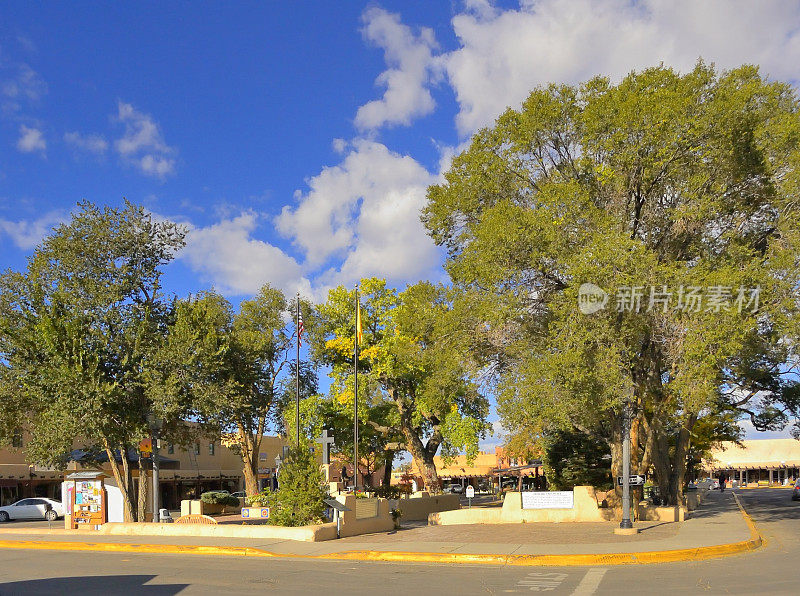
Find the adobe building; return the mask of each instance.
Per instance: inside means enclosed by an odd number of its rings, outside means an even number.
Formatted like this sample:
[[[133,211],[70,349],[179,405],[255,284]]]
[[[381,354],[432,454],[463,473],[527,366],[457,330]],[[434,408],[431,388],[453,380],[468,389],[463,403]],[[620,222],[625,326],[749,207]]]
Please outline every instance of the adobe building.
[[[711,451],[710,457],[703,462],[703,469],[716,478],[723,475],[730,481],[735,481],[741,486],[754,486],[763,485],[776,486],[789,484],[798,478],[800,470],[800,441],[793,439],[759,439],[757,440],[743,440],[739,444],[727,441]]]
[[[446,465],[441,455],[434,458],[437,474],[443,486],[459,484],[465,487],[472,486],[479,490],[494,491],[504,487],[508,488],[534,490],[546,488],[541,460],[525,459],[510,455],[501,447],[496,447],[494,452],[480,452],[472,463],[468,463],[466,455],[460,455]],[[412,461],[410,473],[420,488],[423,484],[421,474]],[[392,472],[392,484],[398,484],[404,472]]]
[[[173,445],[162,440],[159,452],[161,501],[166,508],[175,509],[179,508],[181,500],[197,498],[205,491],[224,489],[233,492],[245,489],[241,458],[219,440],[206,439],[187,446]],[[36,466],[28,461],[25,451],[26,435],[20,434],[15,436],[11,446],[0,448],[0,507],[28,497],[46,497],[61,500],[61,485],[65,475],[73,472],[99,469],[112,478],[111,466],[108,462],[96,461],[89,463],[86,459],[87,455],[82,449],[75,449],[69,455],[69,461],[65,470]],[[288,443],[284,438],[275,436],[264,436],[259,457],[259,487],[269,486],[276,469],[276,458]],[[132,448],[127,454],[136,490],[139,474],[138,451]],[[153,474],[150,470],[144,469],[148,479]]]

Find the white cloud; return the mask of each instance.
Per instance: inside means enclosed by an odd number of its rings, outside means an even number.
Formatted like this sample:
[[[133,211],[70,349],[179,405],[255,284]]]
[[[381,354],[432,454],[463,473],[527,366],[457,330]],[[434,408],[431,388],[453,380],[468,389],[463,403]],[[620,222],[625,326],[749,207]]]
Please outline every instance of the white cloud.
[[[0,63],[0,106],[4,112],[9,113],[19,112],[24,102],[35,103],[47,92],[47,85],[38,73],[24,63],[16,63],[4,64]]]
[[[196,227],[188,225],[187,245],[178,255],[205,281],[211,283],[220,291],[227,294],[240,295],[254,294],[266,283],[292,294],[298,291],[305,296],[311,296],[311,287],[309,281],[303,277],[300,265],[277,247],[252,237],[259,224],[259,216],[253,212],[244,212],[238,216],[207,227]]]
[[[401,23],[399,15],[390,13],[376,6],[365,11],[362,17],[364,24],[362,31],[366,39],[383,49],[388,68],[377,78],[376,83],[386,89],[381,99],[371,101],[359,108],[355,118],[355,124],[360,130],[375,129],[385,125],[410,124],[413,118],[431,113],[436,105],[427,87],[431,80],[432,52],[437,46],[432,29],[422,27],[417,34],[409,27]]]
[[[791,431],[793,424],[788,424],[784,429],[777,431],[758,431],[748,417],[738,422],[739,427],[743,429],[745,439],[764,439],[787,438],[792,438]]]
[[[664,0],[613,0],[606,2],[587,0],[530,0],[521,2],[519,10],[498,11],[484,1],[472,0],[466,11],[453,17],[452,25],[462,47],[441,58],[460,106],[457,122],[458,131],[465,136],[490,123],[508,106],[518,107],[535,86],[552,82],[579,82],[599,74],[618,79],[631,71],[663,63],[683,71],[690,70],[700,56],[724,69],[750,63],[762,65],[765,73],[775,78],[797,80],[800,73],[800,4],[779,2]]]
[[[415,281],[439,266],[440,258],[434,245],[420,222],[420,209],[424,206],[427,186],[434,181],[434,176],[412,158],[394,153],[380,143],[357,138],[350,146],[350,150],[340,165],[326,168],[308,181],[309,191],[305,194],[297,193],[298,205],[293,208],[286,206],[276,221],[277,230],[293,241],[306,255],[305,264],[310,272],[325,267],[333,257],[341,259],[341,265],[329,268],[317,278],[317,282],[326,286],[353,282],[364,276],[374,275],[400,281]]]
[[[43,154],[46,150],[47,146],[46,140],[44,138],[42,131],[36,128],[20,125],[20,137],[17,142],[17,149],[21,152],[26,153],[39,152]]]
[[[56,211],[52,211],[35,220],[26,220],[12,221],[4,219],[0,219],[0,235],[8,235],[17,247],[23,250],[29,250],[35,247],[51,232],[52,228],[61,223],[65,222],[67,218],[62,212]]]
[[[104,154],[108,148],[108,143],[102,135],[92,134],[83,135],[77,132],[67,132],[64,136],[64,141],[73,148],[91,153],[99,156]]]
[[[119,101],[118,108],[117,120],[125,125],[125,134],[114,143],[114,147],[124,161],[136,167],[144,174],[162,179],[174,172],[176,162],[174,157],[176,150],[166,144],[158,125],[151,116],[138,111],[130,104]]]
[[[494,451],[495,448],[503,445],[506,439],[506,430],[498,419],[497,421],[491,422],[492,430],[492,434],[479,442],[479,446],[482,451]]]

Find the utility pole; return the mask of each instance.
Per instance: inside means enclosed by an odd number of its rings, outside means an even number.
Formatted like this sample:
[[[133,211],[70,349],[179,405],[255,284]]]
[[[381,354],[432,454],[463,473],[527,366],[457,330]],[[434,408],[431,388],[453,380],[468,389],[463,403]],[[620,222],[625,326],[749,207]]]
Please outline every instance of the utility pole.
[[[152,464],[153,471],[152,482],[152,487],[153,493],[152,497],[153,515],[153,522],[159,523],[160,519],[160,497],[159,474],[160,466],[158,444],[161,430],[163,426],[163,420],[157,416],[154,412],[149,412],[146,417],[147,422],[151,432]],[[144,481],[146,477],[142,477],[140,469],[140,482]],[[123,453],[123,458],[127,455]]]
[[[620,529],[629,529],[633,528],[630,508],[631,501],[630,486],[630,469],[631,463],[630,438],[630,427],[631,423],[630,416],[630,403],[627,397],[624,404],[623,423],[623,461],[622,480],[623,484],[622,509],[622,518],[620,525]]]
[[[353,479],[354,493],[358,488],[358,448],[359,432],[358,423],[358,373],[359,343],[360,309],[358,290],[358,284],[355,288],[356,316],[355,343],[354,354],[354,481]]]
[[[301,335],[303,330],[301,322],[300,303],[300,295],[298,291],[296,298],[296,329],[297,333],[296,342],[296,447],[299,452],[300,436],[300,351]]]

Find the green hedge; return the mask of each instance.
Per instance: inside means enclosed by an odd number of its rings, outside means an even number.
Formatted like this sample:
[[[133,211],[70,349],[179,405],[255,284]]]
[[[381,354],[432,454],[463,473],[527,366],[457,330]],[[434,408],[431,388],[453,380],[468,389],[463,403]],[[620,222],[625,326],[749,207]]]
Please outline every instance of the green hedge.
[[[239,505],[239,499],[225,492],[212,491],[201,494],[200,500],[205,503],[210,504],[221,505],[235,507]]]

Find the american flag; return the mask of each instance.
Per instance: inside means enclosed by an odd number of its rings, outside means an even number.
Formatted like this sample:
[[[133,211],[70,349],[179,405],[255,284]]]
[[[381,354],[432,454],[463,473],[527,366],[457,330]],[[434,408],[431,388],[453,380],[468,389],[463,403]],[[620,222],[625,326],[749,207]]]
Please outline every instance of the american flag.
[[[302,346],[302,335],[304,331],[304,326],[301,312],[300,312],[298,308],[298,321],[297,328],[298,346]]]

